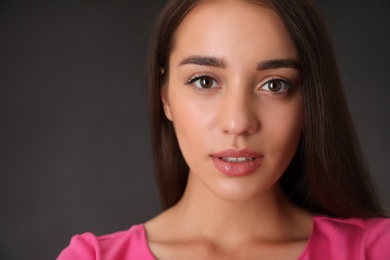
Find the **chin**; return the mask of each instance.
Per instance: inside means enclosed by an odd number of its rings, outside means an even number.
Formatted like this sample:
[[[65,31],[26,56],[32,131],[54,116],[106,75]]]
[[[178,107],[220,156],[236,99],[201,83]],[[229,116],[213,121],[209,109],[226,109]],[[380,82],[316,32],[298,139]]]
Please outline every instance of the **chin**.
[[[256,186],[248,185],[248,183],[235,183],[229,182],[214,188],[211,191],[217,198],[226,202],[248,202],[256,200],[274,193],[276,185],[266,185],[262,186],[258,185]]]

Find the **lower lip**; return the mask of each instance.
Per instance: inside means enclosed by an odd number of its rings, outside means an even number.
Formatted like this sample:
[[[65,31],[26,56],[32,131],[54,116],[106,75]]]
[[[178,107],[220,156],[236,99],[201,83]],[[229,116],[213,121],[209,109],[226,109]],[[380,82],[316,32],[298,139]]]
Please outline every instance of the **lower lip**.
[[[243,176],[251,174],[253,172],[258,169],[262,162],[262,157],[257,158],[251,161],[239,162],[231,162],[220,159],[222,158],[216,157],[212,157],[214,165],[218,170],[226,175],[234,177]]]

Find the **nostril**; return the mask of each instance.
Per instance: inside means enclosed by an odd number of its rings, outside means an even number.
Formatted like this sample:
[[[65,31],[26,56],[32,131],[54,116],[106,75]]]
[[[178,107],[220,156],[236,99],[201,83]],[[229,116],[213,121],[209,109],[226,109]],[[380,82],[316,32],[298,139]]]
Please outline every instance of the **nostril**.
[[[228,117],[224,120],[226,120],[223,125],[224,125],[223,132],[227,134],[238,135],[251,135],[257,132],[259,128],[259,121],[256,116],[240,115],[241,116],[232,117]]]

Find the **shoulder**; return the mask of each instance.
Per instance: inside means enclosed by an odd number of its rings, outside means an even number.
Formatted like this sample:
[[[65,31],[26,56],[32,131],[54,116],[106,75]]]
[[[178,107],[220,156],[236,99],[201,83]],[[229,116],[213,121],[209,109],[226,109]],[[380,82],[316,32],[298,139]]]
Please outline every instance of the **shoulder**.
[[[320,216],[314,217],[313,231],[306,250],[306,255],[310,255],[312,258],[321,256],[330,259],[390,259],[390,250],[388,250],[390,243],[390,219],[386,218],[373,218],[367,219],[351,218],[345,219]]]
[[[76,235],[72,237],[69,246],[62,251],[57,260],[74,260],[81,259],[85,260],[92,259],[154,259],[149,249],[143,224],[141,224],[132,226],[129,230],[121,231],[115,233],[99,236],[93,234],[88,232],[80,235]]]

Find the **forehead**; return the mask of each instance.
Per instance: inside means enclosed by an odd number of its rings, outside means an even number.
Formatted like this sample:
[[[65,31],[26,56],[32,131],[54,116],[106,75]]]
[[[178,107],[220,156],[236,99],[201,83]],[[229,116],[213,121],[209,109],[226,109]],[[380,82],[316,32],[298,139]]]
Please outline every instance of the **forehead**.
[[[264,59],[275,58],[275,56],[283,56],[280,58],[297,58],[296,51],[281,19],[274,11],[266,7],[242,1],[207,1],[201,3],[191,10],[179,26],[175,34],[173,45],[172,54],[178,52],[184,55],[205,54],[203,55],[222,56],[235,53],[242,59],[246,56],[251,57],[258,56],[257,59]]]

